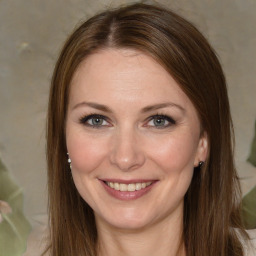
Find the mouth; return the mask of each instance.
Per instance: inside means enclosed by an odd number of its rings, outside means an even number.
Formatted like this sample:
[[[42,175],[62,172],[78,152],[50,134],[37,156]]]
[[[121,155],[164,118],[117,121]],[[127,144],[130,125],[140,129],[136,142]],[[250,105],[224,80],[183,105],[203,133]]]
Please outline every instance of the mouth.
[[[154,181],[144,182],[139,182],[126,184],[124,183],[112,182],[104,181],[105,184],[109,187],[117,191],[127,192],[128,191],[130,192],[139,191],[146,188],[146,187],[150,186],[153,182]]]
[[[100,180],[107,193],[111,196],[117,199],[122,200],[132,200],[137,199],[143,196],[152,190],[152,189],[157,182],[157,180],[132,180],[128,181],[120,180]]]

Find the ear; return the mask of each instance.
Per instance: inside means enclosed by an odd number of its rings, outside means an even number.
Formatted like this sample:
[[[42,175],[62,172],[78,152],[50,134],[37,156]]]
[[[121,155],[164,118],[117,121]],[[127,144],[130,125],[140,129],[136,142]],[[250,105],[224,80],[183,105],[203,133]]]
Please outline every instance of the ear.
[[[208,137],[206,132],[203,132],[200,137],[198,145],[197,151],[194,162],[194,167],[198,167],[200,161],[201,161],[205,162],[207,158],[209,148]]]

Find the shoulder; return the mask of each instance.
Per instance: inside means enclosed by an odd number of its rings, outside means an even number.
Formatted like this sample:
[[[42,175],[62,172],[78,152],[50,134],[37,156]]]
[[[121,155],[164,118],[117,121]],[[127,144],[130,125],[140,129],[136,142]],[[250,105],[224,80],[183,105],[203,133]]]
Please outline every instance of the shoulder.
[[[255,256],[256,254],[256,229],[252,229],[254,230],[247,230],[247,232],[249,236],[249,241],[242,241],[244,248],[245,252],[245,256]]]
[[[40,255],[49,256],[49,252],[48,254],[47,249],[49,242],[49,229],[45,226],[41,226],[32,230],[27,242],[27,249],[23,256],[31,256]]]

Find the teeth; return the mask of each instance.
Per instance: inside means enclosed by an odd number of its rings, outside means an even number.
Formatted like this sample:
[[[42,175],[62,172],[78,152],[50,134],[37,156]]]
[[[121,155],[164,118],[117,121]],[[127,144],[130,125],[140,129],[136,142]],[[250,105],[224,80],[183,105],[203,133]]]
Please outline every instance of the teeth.
[[[127,191],[128,186],[125,184],[120,184],[119,186],[119,190],[122,191]]]
[[[128,187],[128,191],[135,191],[136,187],[136,185],[134,184],[129,184]]]
[[[136,183],[136,190],[140,190],[142,187],[141,183]]]
[[[114,183],[114,188],[115,190],[119,190],[119,183]]]
[[[136,183],[127,184],[112,182],[106,182],[107,185],[112,188],[116,190],[125,192],[127,191],[134,192],[132,191],[137,191],[143,189],[152,184],[152,182],[148,182]]]

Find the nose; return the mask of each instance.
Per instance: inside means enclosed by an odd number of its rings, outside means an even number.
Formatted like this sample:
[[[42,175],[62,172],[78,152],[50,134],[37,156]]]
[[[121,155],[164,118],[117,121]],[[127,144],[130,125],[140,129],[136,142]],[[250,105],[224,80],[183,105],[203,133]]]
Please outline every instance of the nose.
[[[112,165],[114,165],[123,171],[129,171],[134,170],[140,167],[144,164],[145,160],[145,156],[142,147],[139,143],[139,139],[138,136],[136,136],[135,132],[130,130],[125,130],[127,131],[122,131],[116,132],[118,133],[113,136],[112,142],[112,146],[110,154],[110,161]]]

